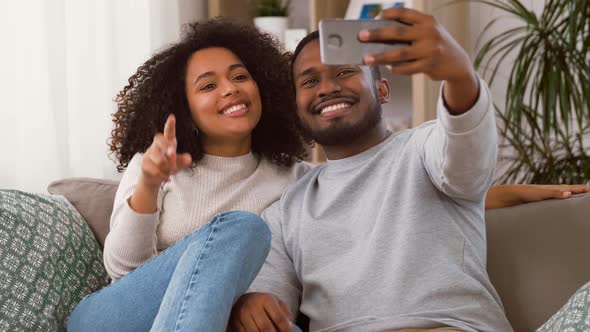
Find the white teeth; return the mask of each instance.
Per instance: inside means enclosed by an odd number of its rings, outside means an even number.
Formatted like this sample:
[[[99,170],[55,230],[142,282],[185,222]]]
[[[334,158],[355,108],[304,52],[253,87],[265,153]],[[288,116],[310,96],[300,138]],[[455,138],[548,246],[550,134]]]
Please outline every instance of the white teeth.
[[[346,103],[338,103],[340,104],[331,105],[326,107],[321,110],[321,114],[338,110],[350,107],[350,104]]]
[[[235,105],[221,112],[223,113],[220,114],[228,115],[246,108],[246,105],[244,104],[238,104],[240,105]]]

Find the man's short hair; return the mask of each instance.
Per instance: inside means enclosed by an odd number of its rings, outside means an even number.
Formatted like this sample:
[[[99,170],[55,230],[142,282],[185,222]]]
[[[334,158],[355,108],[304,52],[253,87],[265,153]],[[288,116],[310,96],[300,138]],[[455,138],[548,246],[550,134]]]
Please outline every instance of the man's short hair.
[[[312,41],[319,39],[319,31],[315,30],[302,39],[297,46],[292,56],[291,61],[291,75],[293,75],[293,69],[294,63],[299,54],[306,45]],[[377,80],[381,78],[380,72],[378,66],[369,66],[371,74],[373,79]]]

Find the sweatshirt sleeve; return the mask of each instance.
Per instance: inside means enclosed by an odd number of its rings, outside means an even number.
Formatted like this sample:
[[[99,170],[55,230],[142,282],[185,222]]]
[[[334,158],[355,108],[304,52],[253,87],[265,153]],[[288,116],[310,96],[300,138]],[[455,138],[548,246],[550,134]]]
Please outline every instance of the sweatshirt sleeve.
[[[497,154],[497,136],[493,104],[487,84],[480,77],[479,82],[479,97],[474,106],[466,112],[460,115],[451,115],[443,103],[442,86],[437,106],[437,113],[438,119],[432,126],[425,126],[423,143],[420,150],[424,165],[432,181],[439,190],[451,197],[475,201],[481,201],[493,180]]]
[[[247,291],[248,293],[255,292],[269,293],[276,296],[283,302],[289,306],[291,313],[291,319],[294,321],[297,315],[301,296],[301,286],[295,271],[294,265],[285,245],[283,235],[283,228],[281,222],[280,201],[279,200],[263,211],[261,216],[268,224],[272,234],[271,247],[270,251],[259,273]]]
[[[139,214],[131,209],[128,202],[134,191],[141,172],[141,165],[142,155],[136,154],[130,162],[124,174],[117,190],[110,222],[110,230],[105,240],[103,256],[106,270],[113,281],[121,278],[153,257],[157,255],[157,239],[156,232],[159,221],[160,212],[162,205],[163,193],[161,189],[158,195],[158,210],[152,214]]]

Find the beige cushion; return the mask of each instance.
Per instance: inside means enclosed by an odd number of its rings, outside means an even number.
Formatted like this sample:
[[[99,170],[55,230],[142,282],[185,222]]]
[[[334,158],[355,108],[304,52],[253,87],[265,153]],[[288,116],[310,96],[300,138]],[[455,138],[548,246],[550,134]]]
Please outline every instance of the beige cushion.
[[[508,318],[515,331],[523,332],[532,331],[539,327],[564,305],[575,291],[590,280],[590,266],[588,259],[590,252],[590,193],[564,200],[553,200],[527,204],[509,208],[488,210],[486,216],[488,247],[488,273],[503,302]]]
[[[103,248],[105,238],[109,231],[109,222],[113,207],[115,195],[118,185],[118,181],[84,178],[69,178],[55,181],[49,184],[47,189],[50,194],[63,195],[78,211],[86,221],[90,227],[100,245],[101,250]]]

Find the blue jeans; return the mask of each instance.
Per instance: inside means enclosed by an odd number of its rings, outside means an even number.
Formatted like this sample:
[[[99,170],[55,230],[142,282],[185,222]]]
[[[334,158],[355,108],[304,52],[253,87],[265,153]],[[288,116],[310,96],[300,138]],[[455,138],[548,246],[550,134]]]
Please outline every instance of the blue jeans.
[[[235,302],[248,288],[262,266],[270,249],[271,236],[269,228],[264,221],[254,214],[246,212],[227,212],[218,215],[209,223],[172,246],[119,280],[83,299],[74,310],[68,320],[68,331],[177,331],[225,331],[232,306]]]

